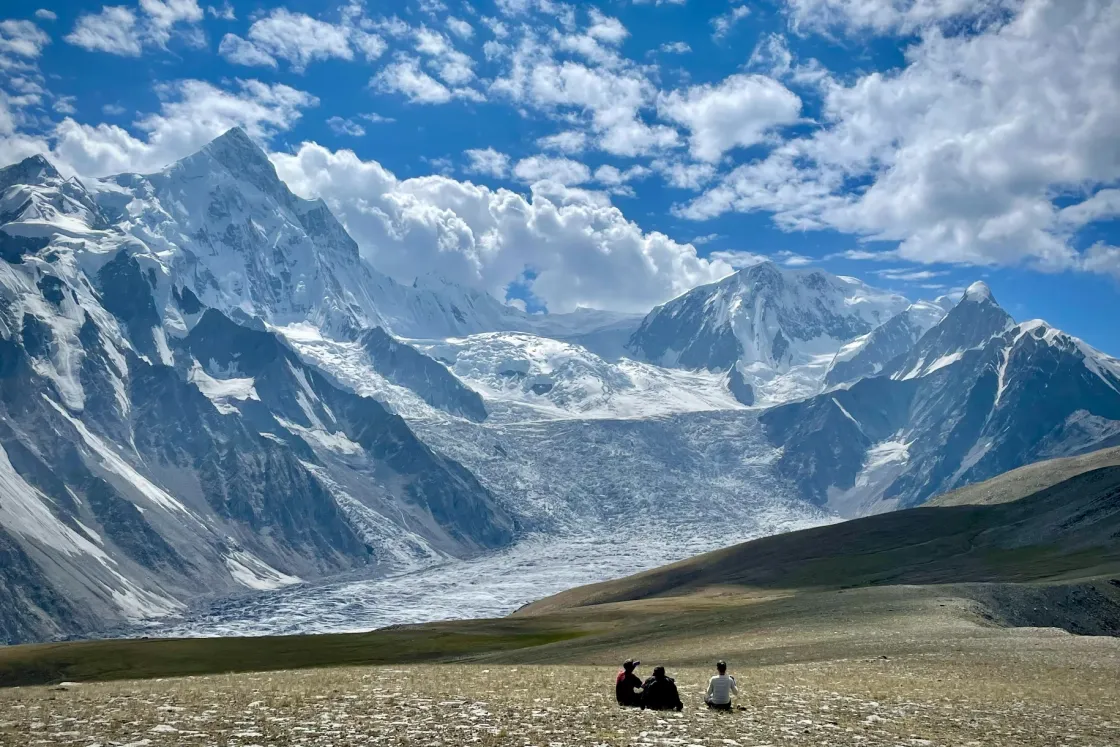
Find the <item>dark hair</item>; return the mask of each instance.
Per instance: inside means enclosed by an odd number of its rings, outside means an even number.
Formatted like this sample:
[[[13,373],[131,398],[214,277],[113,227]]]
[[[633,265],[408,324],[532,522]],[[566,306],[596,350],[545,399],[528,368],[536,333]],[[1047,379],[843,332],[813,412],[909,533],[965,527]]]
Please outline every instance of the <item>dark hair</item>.
[[[716,664],[717,671],[722,674],[726,672],[727,666],[726,662],[720,659]]]

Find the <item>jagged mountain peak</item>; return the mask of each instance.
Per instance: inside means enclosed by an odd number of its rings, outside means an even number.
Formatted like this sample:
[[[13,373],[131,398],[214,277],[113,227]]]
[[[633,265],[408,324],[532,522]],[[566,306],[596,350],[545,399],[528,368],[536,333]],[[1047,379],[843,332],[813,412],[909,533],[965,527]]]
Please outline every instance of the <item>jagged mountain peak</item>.
[[[234,127],[210,142],[197,152],[182,159],[167,169],[165,173],[181,170],[190,173],[199,171],[214,172],[216,166],[231,175],[234,179],[251,184],[264,193],[271,195],[286,203],[292,203],[295,198],[280,179],[274,166],[263,149],[258,145],[239,127]]]
[[[984,281],[976,281],[967,288],[961,301],[966,301],[976,303],[990,303],[997,304],[990,288]]]
[[[38,185],[57,180],[61,180],[61,175],[43,154],[36,154],[6,167],[0,169],[0,190],[4,190],[15,184]]]
[[[239,166],[247,162],[263,163],[268,161],[267,155],[262,148],[255,143],[241,127],[233,127],[207,144],[200,150],[229,166]]]

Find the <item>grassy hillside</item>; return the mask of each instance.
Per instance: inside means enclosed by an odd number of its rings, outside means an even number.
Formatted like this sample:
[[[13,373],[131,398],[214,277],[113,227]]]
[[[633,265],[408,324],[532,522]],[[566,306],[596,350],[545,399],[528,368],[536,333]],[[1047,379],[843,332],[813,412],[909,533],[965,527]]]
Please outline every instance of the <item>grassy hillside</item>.
[[[927,502],[925,506],[937,506],[987,504],[1015,501],[1058,484],[1068,479],[1095,469],[1120,466],[1120,446],[1101,450],[1078,456],[1048,460],[1024,466],[983,482],[974,484],[946,493]]]

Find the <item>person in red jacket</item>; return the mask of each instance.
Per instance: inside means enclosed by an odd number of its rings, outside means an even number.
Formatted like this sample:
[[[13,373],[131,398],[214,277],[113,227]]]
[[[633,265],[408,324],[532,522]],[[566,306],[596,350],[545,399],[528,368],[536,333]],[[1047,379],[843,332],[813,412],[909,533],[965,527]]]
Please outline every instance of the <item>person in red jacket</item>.
[[[639,660],[629,659],[623,663],[622,668],[617,675],[615,684],[617,701],[620,706],[641,707],[642,703],[642,682],[634,672],[640,664]]]

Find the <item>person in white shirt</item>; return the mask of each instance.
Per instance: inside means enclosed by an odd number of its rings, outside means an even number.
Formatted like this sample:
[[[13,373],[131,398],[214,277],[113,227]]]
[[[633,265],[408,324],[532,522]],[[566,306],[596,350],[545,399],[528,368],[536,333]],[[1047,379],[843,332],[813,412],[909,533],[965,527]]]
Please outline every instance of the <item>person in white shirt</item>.
[[[734,677],[726,674],[727,667],[726,662],[721,660],[716,665],[718,674],[710,678],[707,689],[705,701],[710,708],[732,710],[731,696],[738,693]]]

